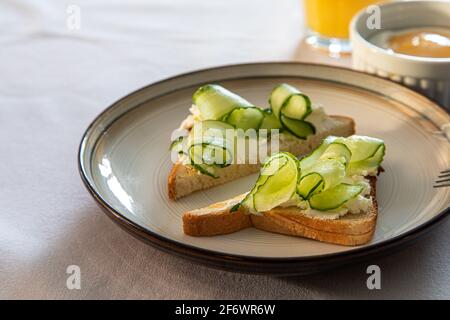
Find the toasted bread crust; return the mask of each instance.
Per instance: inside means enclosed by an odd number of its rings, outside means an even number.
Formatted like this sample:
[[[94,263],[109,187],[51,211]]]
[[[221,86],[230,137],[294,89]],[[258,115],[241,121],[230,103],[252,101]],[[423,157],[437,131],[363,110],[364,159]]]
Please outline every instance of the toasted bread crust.
[[[202,209],[188,212],[183,215],[183,229],[185,234],[195,236],[208,236],[233,233],[245,228],[252,226],[251,217],[242,210],[238,210],[232,213],[229,210],[243,198],[240,196],[230,200],[217,203],[205,208],[202,213]],[[223,208],[228,208],[228,210],[223,210]]]
[[[185,234],[196,236],[210,236],[233,233],[252,226],[250,216],[242,211],[238,211],[232,214],[224,213],[214,214],[208,217],[199,218],[198,216],[189,214],[183,215],[183,230]]]
[[[296,236],[300,236],[330,243],[345,245],[360,245],[368,242],[372,239],[376,224],[378,209],[378,205],[376,199],[376,177],[370,177],[372,205],[367,213],[359,214],[348,214],[340,219],[332,220],[324,220],[298,214],[298,209],[286,208],[276,208],[261,216],[252,215],[251,220],[254,227],[267,231]]]
[[[221,169],[220,178],[216,179],[203,174],[199,174],[195,169],[188,165],[178,162],[173,165],[168,177],[168,194],[170,199],[175,200],[196,191],[206,189],[223,184],[236,179],[242,177],[258,172],[260,167],[260,164],[244,164],[234,165]],[[355,133],[355,121],[350,117],[334,115],[330,117],[339,122],[344,127],[339,127],[336,132],[332,129],[321,134],[319,139],[310,139],[302,141],[295,139],[293,143],[286,141],[286,147],[280,146],[281,151],[289,151],[297,155],[308,153],[317,147],[326,136],[332,134],[348,136]]]
[[[243,208],[231,213],[231,208],[242,199],[244,195],[239,196],[230,200],[218,203],[203,209],[195,210],[185,213],[183,217],[183,227],[185,234],[195,236],[206,236],[224,234],[235,232],[250,226],[267,231],[289,235],[309,238],[325,242],[351,246],[364,244],[372,240],[376,224],[378,209],[376,198],[376,177],[370,177],[372,204],[368,212],[361,214],[348,214],[337,220],[327,220],[315,218],[299,213],[299,209],[294,207],[288,208],[276,208],[261,215],[247,214]]]
[[[275,214],[271,214],[260,217],[258,216],[252,216],[252,225],[256,228],[267,231],[277,233],[308,238],[324,242],[336,244],[352,246],[367,243],[372,238],[374,229],[369,230],[367,233],[359,234],[350,234],[330,232],[313,228],[307,225],[301,224],[282,215]]]
[[[175,200],[177,198],[176,193],[176,182],[177,172],[178,168],[176,167],[180,164],[177,163],[173,165],[168,176],[168,193],[169,199]]]
[[[338,120],[342,122],[346,122],[350,123],[350,128],[351,132],[350,135],[351,135],[355,134],[356,130],[356,124],[353,118],[349,117],[350,116],[336,115],[330,115],[330,117],[336,120]]]

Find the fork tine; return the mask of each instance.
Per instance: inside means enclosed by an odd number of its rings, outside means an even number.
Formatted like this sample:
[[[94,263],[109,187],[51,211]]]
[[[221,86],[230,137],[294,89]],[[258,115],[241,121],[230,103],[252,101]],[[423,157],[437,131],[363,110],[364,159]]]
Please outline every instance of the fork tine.
[[[450,173],[445,173],[438,176],[438,178],[440,178],[449,177],[450,175]]]
[[[434,186],[433,184],[433,188],[450,187],[450,169],[445,169],[447,170],[442,170],[438,176],[438,180],[436,180]]]
[[[446,182],[450,182],[450,177],[447,178],[435,181],[436,184]]]
[[[450,183],[446,183],[448,184],[433,185],[433,188],[439,188],[446,187],[450,187]]]

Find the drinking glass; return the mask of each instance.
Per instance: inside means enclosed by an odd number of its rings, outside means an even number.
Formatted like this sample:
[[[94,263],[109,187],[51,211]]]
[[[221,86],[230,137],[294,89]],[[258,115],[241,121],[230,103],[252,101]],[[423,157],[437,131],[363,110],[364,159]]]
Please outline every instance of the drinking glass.
[[[381,2],[380,0],[304,0],[306,22],[308,29],[308,35],[305,42],[315,47],[325,49],[332,53],[338,54],[341,53],[347,53],[351,51],[349,40],[349,24],[353,16],[358,12],[369,5]]]

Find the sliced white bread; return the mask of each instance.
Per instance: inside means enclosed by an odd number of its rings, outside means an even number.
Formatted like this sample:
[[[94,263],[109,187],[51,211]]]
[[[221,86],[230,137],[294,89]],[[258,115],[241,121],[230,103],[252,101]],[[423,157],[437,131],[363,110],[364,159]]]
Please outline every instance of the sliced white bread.
[[[242,207],[236,211],[230,212],[231,208],[244,198],[244,194],[232,199],[214,204],[208,207],[187,212],[183,216],[183,228],[185,234],[193,236],[211,236],[232,233],[251,226],[267,231],[294,236],[304,237],[335,244],[352,246],[365,244],[372,239],[376,224],[378,209],[376,198],[376,177],[370,177],[372,204],[366,212],[358,214],[347,214],[337,219],[332,220],[313,217],[306,214],[300,209],[296,207],[277,207],[261,215],[250,214]]]
[[[196,191],[208,189],[251,174],[258,172],[260,168],[260,164],[233,164],[227,167],[220,169],[218,178],[214,178],[200,173],[190,165],[186,165],[179,161],[173,165],[168,178],[168,190],[169,198],[173,200],[183,197]],[[298,156],[304,155],[309,153],[320,145],[324,138],[331,135],[347,137],[355,133],[355,124],[353,118],[342,116],[329,116],[323,123],[314,135],[309,136],[306,140],[299,139],[292,135],[280,133],[279,151],[286,151]]]

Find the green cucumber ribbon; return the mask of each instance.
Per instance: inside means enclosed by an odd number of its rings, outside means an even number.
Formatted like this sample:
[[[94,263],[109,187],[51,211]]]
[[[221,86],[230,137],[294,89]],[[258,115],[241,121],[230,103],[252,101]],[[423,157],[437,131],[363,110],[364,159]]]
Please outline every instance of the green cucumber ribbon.
[[[362,193],[365,187],[362,183],[351,184],[344,182],[345,178],[354,175],[364,175],[376,173],[383,159],[385,151],[385,146],[382,140],[369,137],[356,135],[346,138],[331,136],[325,139],[321,145],[310,154],[298,160],[291,154],[284,152],[274,154],[268,158],[261,170],[260,175],[252,189],[240,204],[246,207],[253,213],[264,212],[285,203],[294,198],[301,201],[307,201],[312,209],[326,211],[338,209]]]
[[[315,134],[315,127],[309,122],[304,120],[312,111],[311,102],[308,96],[302,93],[297,89],[287,84],[281,84],[274,88],[270,96],[269,101],[272,111],[275,116],[280,122],[284,128],[285,128],[292,134],[301,139],[305,139],[310,135]]]
[[[275,154],[268,159],[263,166],[256,184],[244,199],[242,203],[252,211],[255,213],[267,211],[289,200],[296,191],[298,167],[298,161],[295,156],[287,152],[281,152]]]
[[[216,169],[229,165],[235,156],[230,138],[224,136],[225,129],[268,129],[275,129],[286,130],[300,139],[305,139],[310,135],[315,133],[315,127],[307,120],[312,111],[311,102],[308,96],[288,84],[281,84],[275,87],[271,93],[269,99],[270,109],[263,110],[236,94],[216,84],[208,84],[199,88],[193,95],[193,102],[199,110],[202,120],[194,125],[189,136],[180,138],[172,143],[171,150],[189,157],[191,162],[200,172],[217,178]],[[348,175],[365,175],[377,169],[385,154],[385,146],[382,140],[363,136],[354,136],[350,138],[328,137],[321,146],[308,156],[300,160],[299,166],[301,170],[297,192],[303,198],[308,199],[314,194],[328,190],[337,185],[344,173]],[[201,139],[190,137],[200,122],[205,128],[201,135]]]
[[[216,84],[208,84],[197,89],[193,96],[193,103],[198,109],[202,122],[209,128],[216,126],[217,139],[208,134],[203,139],[180,139],[172,143],[171,150],[189,157],[192,165],[197,168],[200,172],[216,178],[216,168],[228,165],[230,160],[234,157],[230,142],[222,136],[222,129],[227,128],[241,129],[245,130],[252,129],[258,130],[267,128],[269,135],[272,129],[285,129],[302,139],[315,132],[315,128],[309,123],[303,120],[311,111],[311,104],[308,97],[293,87],[283,83],[273,90],[269,100],[271,109],[263,109],[254,105],[238,95]],[[181,147],[184,143],[188,140],[188,150],[181,151]],[[225,162],[218,161],[225,157]]]
[[[271,109],[265,110],[252,104],[243,98],[232,92],[216,84],[208,84],[199,88],[193,95],[193,102],[197,107],[203,120],[214,120],[223,121],[235,127],[246,130],[251,128],[256,130],[261,129],[280,129],[284,128],[281,120],[288,124],[292,131],[307,130],[310,134],[314,133],[314,128],[311,129],[309,125],[298,123],[294,120],[301,118],[302,119],[311,112],[311,105],[308,97],[289,85],[285,84],[276,87],[272,93],[270,99]],[[285,106],[282,107],[283,111],[280,115],[278,104],[272,103],[272,101],[279,101],[284,97],[285,93],[282,89],[289,89],[291,94],[285,97],[287,101]],[[307,106],[301,106],[302,100],[307,101]],[[307,108],[304,110],[299,110],[303,108]],[[306,129],[298,127],[307,127]],[[304,137],[304,132],[301,136]]]
[[[194,124],[187,138],[187,153],[190,159],[191,164],[202,173],[217,178],[216,169],[214,168],[222,168],[231,164],[234,159],[234,127],[224,122],[212,120],[207,120]]]

